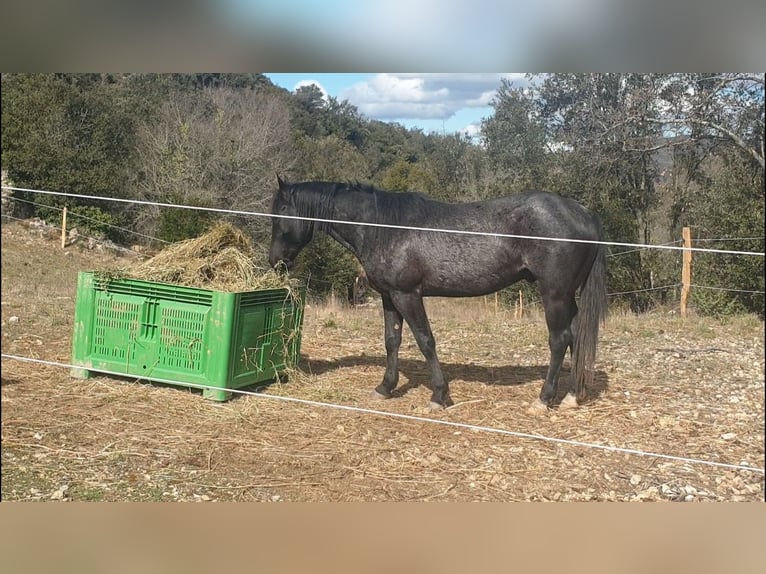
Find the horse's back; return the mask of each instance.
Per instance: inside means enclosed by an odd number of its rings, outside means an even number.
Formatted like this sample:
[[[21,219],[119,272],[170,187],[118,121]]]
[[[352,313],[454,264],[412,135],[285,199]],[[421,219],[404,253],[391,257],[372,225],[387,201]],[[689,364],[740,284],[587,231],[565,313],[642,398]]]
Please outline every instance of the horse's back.
[[[596,215],[575,200],[548,191],[530,190],[498,197],[487,200],[464,203],[447,203],[432,201],[418,218],[423,226],[435,227],[502,235],[520,235],[530,237],[561,238],[598,241],[601,237],[600,224]]]
[[[599,227],[592,213],[576,202],[552,193],[541,191],[527,191],[482,201],[463,203],[444,203],[416,194],[406,196],[407,206],[401,205],[402,213],[399,223],[444,231],[423,232],[391,229],[379,230],[375,243],[372,270],[376,280],[384,284],[399,285],[406,289],[420,285],[424,294],[448,296],[489,293],[522,279],[535,280],[571,274],[566,283],[579,281],[580,269],[589,265],[595,255],[594,246],[580,243],[532,239],[537,237],[588,240],[599,240]]]
[[[599,226],[595,214],[577,201],[551,192],[543,191],[525,191],[488,201],[491,206],[490,213],[494,212],[507,219],[507,224],[517,232],[522,229],[529,231],[528,235],[547,237],[563,237],[575,239],[598,239],[600,234]]]

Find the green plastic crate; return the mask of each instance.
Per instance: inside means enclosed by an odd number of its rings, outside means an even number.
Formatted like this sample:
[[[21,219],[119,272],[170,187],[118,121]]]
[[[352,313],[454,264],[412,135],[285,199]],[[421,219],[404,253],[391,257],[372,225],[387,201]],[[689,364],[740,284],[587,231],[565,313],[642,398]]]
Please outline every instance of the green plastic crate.
[[[92,371],[102,371],[184,386],[204,385],[223,390],[203,390],[203,397],[220,401],[227,400],[231,394],[224,389],[236,389],[277,378],[286,368],[296,365],[299,358],[305,291],[290,294],[287,289],[268,289],[233,293],[125,278],[111,278],[90,272],[79,272],[72,349],[72,377],[88,378]]]

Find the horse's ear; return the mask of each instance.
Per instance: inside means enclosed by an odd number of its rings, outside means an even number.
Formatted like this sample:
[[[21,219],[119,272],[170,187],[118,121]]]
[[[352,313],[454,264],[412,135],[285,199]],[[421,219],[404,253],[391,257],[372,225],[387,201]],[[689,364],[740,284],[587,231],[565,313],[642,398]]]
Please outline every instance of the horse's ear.
[[[279,188],[279,189],[283,189],[287,185],[286,181],[282,179],[278,173],[276,175]]]

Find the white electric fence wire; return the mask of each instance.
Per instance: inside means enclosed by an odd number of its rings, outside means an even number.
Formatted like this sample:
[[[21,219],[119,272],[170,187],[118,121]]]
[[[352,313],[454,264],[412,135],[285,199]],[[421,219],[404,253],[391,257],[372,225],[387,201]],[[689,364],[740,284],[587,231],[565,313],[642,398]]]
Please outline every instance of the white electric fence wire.
[[[713,290],[731,292],[747,293],[756,294],[765,294],[766,292],[762,290],[747,290],[728,288],[708,286],[693,284],[688,285],[692,288]]]
[[[170,242],[157,238],[126,228],[112,224],[107,223],[81,214],[69,211],[68,216],[71,217],[94,222],[99,226],[112,228],[148,239],[162,243],[169,244]],[[10,196],[9,200],[20,202],[61,212],[63,212],[63,208],[54,206],[50,206],[27,200]],[[3,214],[4,217],[21,221],[25,220],[18,218],[12,216]],[[52,228],[57,226],[51,225]]]
[[[153,201],[106,197],[13,187],[3,185],[4,189],[59,196],[145,205],[204,211],[216,213],[309,221],[323,223],[397,229],[426,232],[450,233],[454,234],[547,241],[592,244],[638,248],[701,252],[763,257],[766,253],[762,252],[755,252],[687,247],[671,245],[657,245],[565,238],[535,236],[437,228],[409,226],[367,222],[360,222],[286,215],[261,212],[181,205]]]

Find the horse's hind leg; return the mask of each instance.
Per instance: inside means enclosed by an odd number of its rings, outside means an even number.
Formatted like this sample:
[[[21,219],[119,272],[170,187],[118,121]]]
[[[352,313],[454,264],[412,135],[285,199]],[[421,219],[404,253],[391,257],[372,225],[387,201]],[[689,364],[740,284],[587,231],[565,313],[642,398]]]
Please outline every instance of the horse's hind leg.
[[[375,394],[384,398],[388,398],[396,387],[398,383],[399,374],[398,367],[398,355],[400,347],[402,335],[402,316],[393,304],[390,297],[386,294],[382,294],[383,310],[384,315],[385,345],[387,358],[386,361],[386,369],[382,383],[375,388]]]
[[[559,406],[560,409],[576,408],[578,405],[577,399],[574,393],[574,378],[576,375],[574,368],[574,364],[570,369],[569,390],[562,400]],[[575,314],[570,325],[570,331],[572,335],[569,347],[570,353],[570,357],[574,358],[575,347],[577,344],[577,326],[579,315]]]
[[[421,294],[393,292],[390,297],[396,307],[407,322],[428,365],[431,373],[432,388],[431,407],[438,408],[451,406],[453,402],[449,396],[448,385],[443,376],[442,370],[438,360],[435,348],[435,342],[425,310]]]
[[[557,296],[543,293],[543,299],[546,321],[549,333],[550,362],[544,383],[540,393],[540,401],[543,405],[550,406],[557,394],[558,382],[560,371],[566,351],[573,346],[572,320],[576,313],[577,309],[574,298]]]

